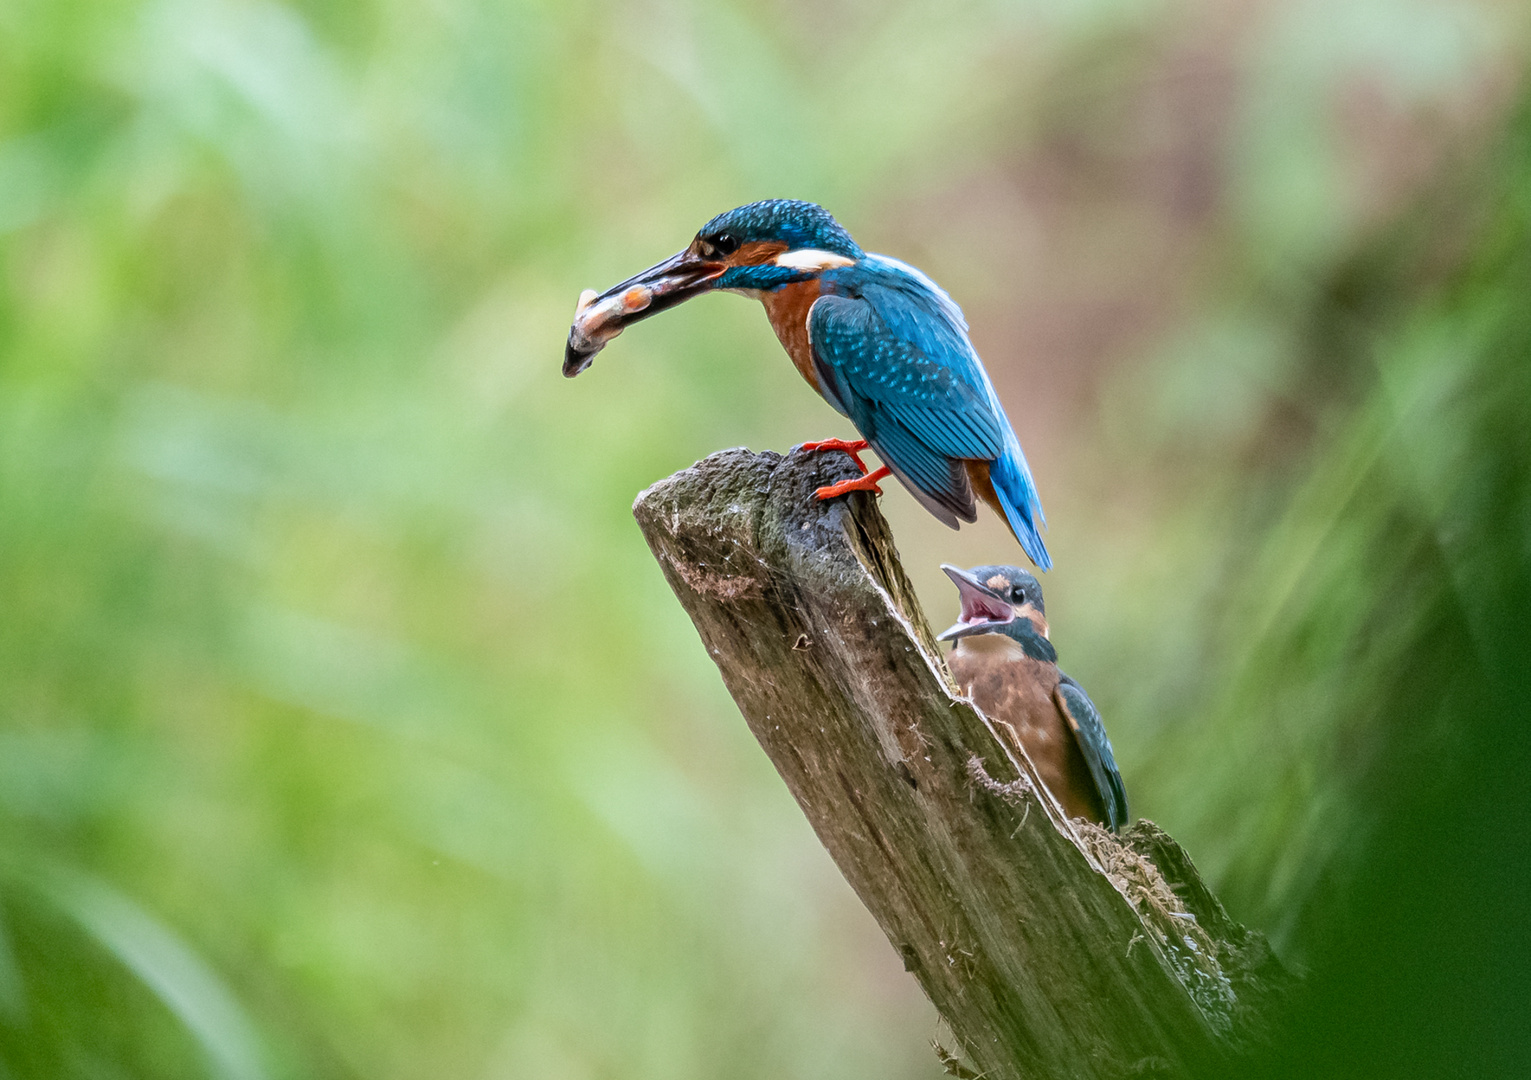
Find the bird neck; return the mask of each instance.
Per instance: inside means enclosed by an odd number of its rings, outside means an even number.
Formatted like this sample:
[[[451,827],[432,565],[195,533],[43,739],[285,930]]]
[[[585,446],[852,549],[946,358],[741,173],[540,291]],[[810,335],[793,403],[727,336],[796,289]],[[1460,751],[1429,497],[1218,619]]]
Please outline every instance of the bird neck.
[[[1010,621],[999,633],[1014,640],[1030,658],[1044,662],[1055,663],[1057,659],[1057,653],[1055,648],[1029,616],[1022,615]]]
[[[814,389],[822,394],[813,361],[808,326],[809,311],[821,295],[820,283],[814,278],[788,285],[760,294],[772,327],[797,370]]]

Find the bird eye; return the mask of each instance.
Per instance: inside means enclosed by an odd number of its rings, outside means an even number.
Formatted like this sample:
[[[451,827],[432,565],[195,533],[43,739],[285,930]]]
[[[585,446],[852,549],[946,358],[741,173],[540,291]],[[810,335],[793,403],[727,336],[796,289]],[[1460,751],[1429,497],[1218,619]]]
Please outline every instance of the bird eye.
[[[731,254],[739,248],[740,244],[738,238],[728,233],[720,233],[712,237],[710,245],[718,255],[726,256]]]

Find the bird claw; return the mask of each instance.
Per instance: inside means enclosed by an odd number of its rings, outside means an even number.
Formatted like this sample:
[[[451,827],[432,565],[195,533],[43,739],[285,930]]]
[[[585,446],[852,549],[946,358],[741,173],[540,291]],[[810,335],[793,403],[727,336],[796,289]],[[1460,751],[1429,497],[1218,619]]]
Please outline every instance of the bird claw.
[[[857,491],[866,491],[879,495],[883,494],[877,482],[891,475],[891,468],[884,466],[876,470],[860,477],[848,479],[835,484],[818,488],[814,493],[817,499],[824,500],[841,496]]]
[[[866,440],[847,441],[835,438],[825,440],[803,443],[800,448],[805,452],[819,452],[837,450],[843,451],[850,456],[864,474],[869,470],[858,454],[869,447]]]

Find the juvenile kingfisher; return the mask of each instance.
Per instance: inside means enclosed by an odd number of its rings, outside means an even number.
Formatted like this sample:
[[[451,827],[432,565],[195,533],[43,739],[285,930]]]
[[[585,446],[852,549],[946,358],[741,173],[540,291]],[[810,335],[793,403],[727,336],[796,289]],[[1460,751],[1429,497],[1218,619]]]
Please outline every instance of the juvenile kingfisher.
[[[1117,831],[1129,822],[1125,789],[1099,713],[1082,688],[1056,666],[1057,653],[1048,638],[1048,627],[1040,584],[1032,574],[1013,566],[981,566],[968,571],[942,565],[960,592],[960,621],[937,637],[957,642],[949,658],[949,668],[962,691],[981,711],[1025,748],[1040,777],[1070,817],[1083,817]]]
[[[762,300],[772,326],[798,371],[833,408],[851,421],[864,438],[853,443],[835,439],[803,445],[808,450],[846,449],[865,475],[816,491],[821,500],[861,489],[881,494],[877,482],[892,473],[936,517],[953,528],[976,519],[976,494],[1000,513],[1032,562],[1045,571],[1052,563],[1037,529],[1046,525],[1036,488],[1015,433],[973,346],[961,310],[940,287],[919,271],[893,258],[864,252],[828,212],[814,203],[773,199],[741,206],[707,222],[683,251],[600,294],[583,293],[568,340],[563,371],[570,378],[587,368],[597,352],[626,326],[708,291],[726,290]],[[868,474],[858,452],[869,447],[883,460],[882,468]]]

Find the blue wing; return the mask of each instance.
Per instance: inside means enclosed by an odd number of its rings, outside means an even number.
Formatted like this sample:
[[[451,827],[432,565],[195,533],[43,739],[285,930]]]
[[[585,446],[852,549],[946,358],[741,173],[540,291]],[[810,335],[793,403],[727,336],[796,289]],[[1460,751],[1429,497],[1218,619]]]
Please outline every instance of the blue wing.
[[[1108,825],[1112,831],[1118,831],[1130,821],[1125,789],[1102,721],[1093,703],[1079,684],[1064,674],[1056,692],[1056,701],[1074,734],[1106,813]]]
[[[960,458],[996,458],[1002,446],[999,428],[985,400],[948,365],[925,355],[915,344],[892,333],[868,299],[829,295],[816,302],[810,314],[809,332],[822,389],[832,404],[848,416],[882,459],[943,520],[955,527],[957,520],[974,521],[976,514],[974,496]]]
[[[915,269],[875,254],[852,266],[826,273],[821,280],[829,291],[814,304],[809,316],[809,336],[820,386],[831,405],[849,417],[879,456],[930,511],[950,526],[976,519],[976,504],[965,461],[990,462],[989,477],[1009,523],[1032,560],[1044,570],[1051,564],[1035,526],[1043,520],[1039,501],[1016,437],[971,343],[960,311],[946,294]]]

